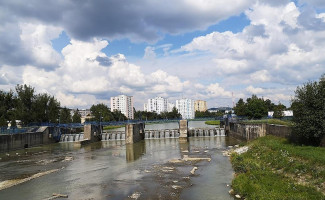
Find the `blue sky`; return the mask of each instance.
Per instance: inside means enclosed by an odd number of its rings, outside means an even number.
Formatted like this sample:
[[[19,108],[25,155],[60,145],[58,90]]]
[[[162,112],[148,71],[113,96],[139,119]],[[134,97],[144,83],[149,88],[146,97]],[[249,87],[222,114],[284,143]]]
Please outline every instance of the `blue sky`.
[[[5,90],[13,89],[16,84],[29,84],[40,92],[45,92],[55,96],[63,106],[74,108],[87,108],[96,103],[109,104],[110,97],[119,94],[134,95],[136,109],[141,109],[146,99],[158,96],[166,97],[172,102],[181,97],[206,100],[209,107],[230,106],[240,98],[246,98],[254,94],[289,106],[296,87],[308,81],[318,80],[325,71],[323,56],[325,52],[325,2],[320,0],[299,0],[295,1],[283,0],[233,0],[223,1],[193,0],[157,2],[140,0],[135,2],[130,0],[115,1],[111,0],[99,0],[90,3],[86,0],[66,2],[48,1],[45,5],[44,1],[36,0],[28,2],[17,0],[0,3],[0,18],[2,22],[0,26],[0,71],[0,89]]]

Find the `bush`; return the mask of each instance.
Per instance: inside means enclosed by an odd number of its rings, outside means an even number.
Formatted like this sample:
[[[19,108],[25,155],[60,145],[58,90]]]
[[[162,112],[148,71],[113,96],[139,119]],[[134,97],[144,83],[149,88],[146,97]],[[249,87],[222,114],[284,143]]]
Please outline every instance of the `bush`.
[[[292,140],[300,144],[319,146],[324,135],[325,129],[325,75],[323,75],[319,82],[310,82],[306,83],[303,87],[298,87],[295,93],[295,98],[292,100],[293,120],[295,123],[292,133]]]

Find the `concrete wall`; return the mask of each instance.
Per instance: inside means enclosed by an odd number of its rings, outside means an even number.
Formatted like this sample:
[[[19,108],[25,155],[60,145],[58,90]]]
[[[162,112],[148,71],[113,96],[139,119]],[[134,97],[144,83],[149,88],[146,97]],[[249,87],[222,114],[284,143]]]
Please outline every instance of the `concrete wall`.
[[[100,140],[101,127],[96,125],[86,124],[88,125],[84,125],[84,140],[87,140],[91,142],[95,142]]]
[[[140,123],[138,124],[127,124],[125,127],[125,138],[126,144],[131,144],[135,143],[144,139],[144,123]]]
[[[280,137],[289,137],[291,133],[291,127],[284,126],[280,125],[266,124],[250,124],[234,123],[230,123],[229,125],[230,131],[229,129],[229,134],[230,136],[244,140],[251,140],[255,139],[259,137],[262,137],[266,135],[274,135]]]
[[[47,144],[53,143],[56,141],[51,137],[50,130],[46,127],[41,127],[37,132],[29,133],[12,134],[8,135],[0,135],[0,152],[6,152],[19,149]]]

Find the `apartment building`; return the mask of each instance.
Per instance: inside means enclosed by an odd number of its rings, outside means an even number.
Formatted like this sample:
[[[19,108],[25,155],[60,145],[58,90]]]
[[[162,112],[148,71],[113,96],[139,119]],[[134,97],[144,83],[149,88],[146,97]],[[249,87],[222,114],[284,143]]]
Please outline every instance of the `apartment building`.
[[[194,109],[195,111],[204,112],[207,110],[207,102],[202,100],[196,100],[194,104]]]
[[[194,100],[190,99],[182,98],[184,99],[176,100],[176,108],[177,108],[179,113],[181,114],[183,119],[193,119],[195,118],[195,114],[194,105],[195,104]]]
[[[157,97],[153,99],[148,99],[147,103],[144,104],[144,110],[150,112],[155,112],[159,114],[162,112],[164,112],[168,111],[168,99],[166,99],[162,97]]]
[[[133,100],[133,96],[119,95],[120,96],[112,97],[111,98],[111,110],[112,112],[115,110],[121,111],[128,119],[134,119],[134,115],[133,104],[134,104]]]

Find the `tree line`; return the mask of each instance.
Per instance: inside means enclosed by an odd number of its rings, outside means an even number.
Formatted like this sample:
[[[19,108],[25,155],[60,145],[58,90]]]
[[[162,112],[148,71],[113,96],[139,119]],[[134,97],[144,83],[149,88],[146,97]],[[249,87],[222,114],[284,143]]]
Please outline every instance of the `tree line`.
[[[245,116],[249,118],[250,119],[262,119],[260,118],[265,117],[268,115],[268,111],[274,111],[273,117],[276,118],[282,118],[283,116],[283,112],[287,109],[285,105],[284,105],[279,102],[278,105],[274,104],[271,100],[268,99],[264,100],[264,98],[259,98],[255,95],[252,95],[252,97],[246,99],[246,103],[241,97],[234,108],[234,110],[237,116]]]
[[[137,120],[166,120],[166,119],[170,120],[175,119],[179,119],[182,117],[181,115],[176,108],[177,107],[174,107],[171,112],[166,112],[168,111],[162,112],[159,114],[155,112],[140,111],[136,111],[134,108],[134,119]]]

